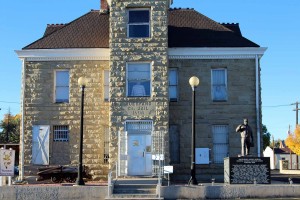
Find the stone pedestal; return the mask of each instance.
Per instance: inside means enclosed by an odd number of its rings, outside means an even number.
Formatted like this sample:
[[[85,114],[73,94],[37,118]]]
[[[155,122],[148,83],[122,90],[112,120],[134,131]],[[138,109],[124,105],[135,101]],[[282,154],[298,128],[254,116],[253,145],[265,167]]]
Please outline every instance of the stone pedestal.
[[[224,159],[224,183],[235,184],[270,184],[270,158],[262,157],[228,157]]]

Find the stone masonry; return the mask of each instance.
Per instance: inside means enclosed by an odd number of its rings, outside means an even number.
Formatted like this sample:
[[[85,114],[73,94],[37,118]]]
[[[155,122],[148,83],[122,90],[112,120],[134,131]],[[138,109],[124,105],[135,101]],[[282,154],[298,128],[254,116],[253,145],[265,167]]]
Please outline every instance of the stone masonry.
[[[188,82],[190,77],[196,75],[200,80],[200,84],[196,89],[196,148],[210,148],[210,158],[213,162],[213,148],[212,125],[228,125],[229,133],[229,156],[237,156],[240,152],[240,134],[235,132],[236,126],[242,123],[244,118],[248,118],[250,127],[252,127],[255,146],[251,148],[251,154],[257,155],[257,148],[256,101],[255,59],[215,59],[204,60],[169,60],[169,67],[177,68],[179,76],[179,98],[178,102],[170,102],[170,124],[174,124],[180,126],[180,163],[174,164],[174,172],[176,169],[176,180],[188,180],[190,166],[191,122],[191,99],[192,91]],[[213,102],[211,96],[211,69],[215,68],[227,68],[227,74],[228,101],[222,102]],[[223,164],[216,164],[212,162],[210,165],[197,165],[197,175],[206,180],[210,180],[210,178],[221,178],[223,168]],[[261,138],[261,150],[262,148],[262,136]]]
[[[129,0],[112,0],[110,8],[110,99],[111,103],[110,112],[110,131],[111,135],[110,152],[111,164],[117,160],[117,135],[118,131],[124,131],[124,128],[126,120],[153,120],[154,131],[163,131],[168,133],[169,109],[168,90],[168,58],[167,51],[168,47],[167,28],[167,14],[169,6],[167,0],[159,0],[155,1],[149,0],[139,0],[135,1]],[[126,62],[151,62],[151,92],[150,97],[126,97]],[[128,17],[127,12],[128,8],[148,8],[150,11],[150,38],[127,38],[127,25]],[[156,104],[156,112],[150,116],[129,115],[121,109],[129,103],[127,102],[133,102],[140,103],[151,102]],[[166,145],[165,153],[169,149]]]
[[[88,81],[85,92],[84,123],[83,160],[83,164],[88,166],[94,179],[106,178],[108,166],[103,161],[104,150],[103,146],[104,140],[104,130],[109,124],[108,116],[109,114],[109,103],[104,101],[103,92],[103,70],[108,68],[108,61],[52,61],[48,62],[26,62],[25,95],[25,120],[24,124],[25,128],[24,146],[25,166],[25,174],[29,173],[29,168],[33,173],[38,166],[30,167],[32,160],[32,125],[50,125],[50,165],[78,165],[80,118],[80,102],[81,92],[77,82],[78,78],[82,76],[86,77]],[[69,103],[54,103],[54,78],[55,70],[60,70],[63,69],[68,69],[70,73],[70,96]],[[69,142],[53,142],[53,125],[69,125]]]

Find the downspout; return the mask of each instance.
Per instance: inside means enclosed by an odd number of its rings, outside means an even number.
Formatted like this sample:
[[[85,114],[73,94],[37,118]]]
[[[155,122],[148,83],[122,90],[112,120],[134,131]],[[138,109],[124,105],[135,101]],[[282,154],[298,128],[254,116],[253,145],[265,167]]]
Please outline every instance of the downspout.
[[[22,181],[24,180],[24,131],[24,119],[25,105],[24,101],[25,97],[25,81],[26,77],[25,74],[26,58],[23,58],[21,59],[22,63],[22,85],[21,102],[21,113],[22,111],[21,120],[21,127],[22,125],[21,132],[21,145],[20,143],[21,150],[20,148],[21,153],[20,162],[22,164],[19,164],[20,172],[19,176],[19,180]]]
[[[259,59],[258,55],[255,56],[256,72],[256,112],[257,132],[257,154],[259,158],[261,155],[260,150],[261,152],[261,134],[260,130],[261,130],[260,111],[260,86],[259,81],[260,83],[259,70]]]

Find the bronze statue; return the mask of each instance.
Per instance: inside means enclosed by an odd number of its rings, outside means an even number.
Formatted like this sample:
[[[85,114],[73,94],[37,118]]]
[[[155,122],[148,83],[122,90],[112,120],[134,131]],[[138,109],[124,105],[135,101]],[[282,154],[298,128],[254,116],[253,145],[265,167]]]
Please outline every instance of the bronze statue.
[[[241,136],[241,156],[249,155],[250,151],[250,147],[253,146],[253,136],[251,127],[248,124],[248,119],[244,119],[244,123],[237,126],[239,127],[236,128],[236,132],[240,132]]]

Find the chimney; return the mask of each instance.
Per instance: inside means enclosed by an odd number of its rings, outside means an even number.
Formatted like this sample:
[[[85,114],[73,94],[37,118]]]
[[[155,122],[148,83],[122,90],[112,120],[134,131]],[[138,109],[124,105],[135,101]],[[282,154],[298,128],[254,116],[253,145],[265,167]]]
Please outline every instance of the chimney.
[[[109,10],[109,6],[107,0],[101,0],[101,4],[100,2],[101,6],[101,10]]]

